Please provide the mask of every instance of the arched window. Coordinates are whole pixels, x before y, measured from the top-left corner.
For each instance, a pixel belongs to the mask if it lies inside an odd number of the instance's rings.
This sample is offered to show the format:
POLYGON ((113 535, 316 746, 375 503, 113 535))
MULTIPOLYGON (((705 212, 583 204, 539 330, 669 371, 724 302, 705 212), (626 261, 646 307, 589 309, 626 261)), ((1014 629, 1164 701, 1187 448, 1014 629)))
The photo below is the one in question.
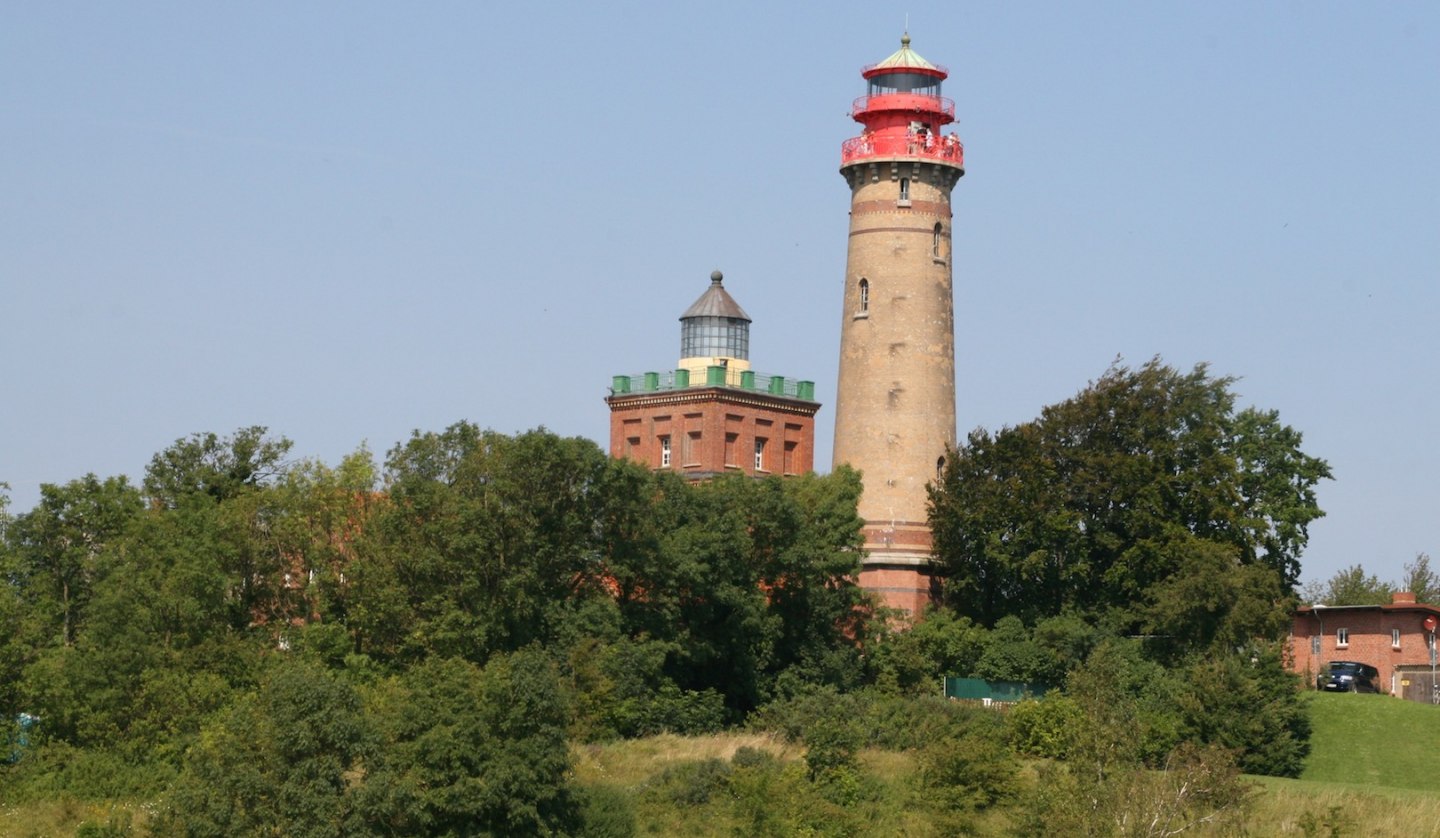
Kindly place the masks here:
POLYGON ((863 313, 868 311, 870 286, 867 279, 863 278, 858 282, 859 302, 859 311, 863 313))
POLYGON ((936 468, 937 473, 936 477, 937 481, 943 480, 946 461, 945 456, 938 457, 936 468))
POLYGON ((942 257, 942 234, 943 230, 941 224, 937 222, 934 227, 933 232, 933 236, 932 253, 934 257, 938 258, 942 257))

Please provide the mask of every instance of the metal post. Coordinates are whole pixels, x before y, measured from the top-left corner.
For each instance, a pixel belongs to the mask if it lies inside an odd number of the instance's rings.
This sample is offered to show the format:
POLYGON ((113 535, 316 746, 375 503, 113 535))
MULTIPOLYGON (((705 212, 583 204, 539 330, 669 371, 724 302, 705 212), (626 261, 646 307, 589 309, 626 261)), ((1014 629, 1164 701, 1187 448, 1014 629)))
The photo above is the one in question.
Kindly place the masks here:
POLYGON ((1437 653, 1435 637, 1435 631, 1432 629, 1429 634, 1429 654, 1432 671, 1432 704, 1440 704, 1440 685, 1436 682, 1437 653))

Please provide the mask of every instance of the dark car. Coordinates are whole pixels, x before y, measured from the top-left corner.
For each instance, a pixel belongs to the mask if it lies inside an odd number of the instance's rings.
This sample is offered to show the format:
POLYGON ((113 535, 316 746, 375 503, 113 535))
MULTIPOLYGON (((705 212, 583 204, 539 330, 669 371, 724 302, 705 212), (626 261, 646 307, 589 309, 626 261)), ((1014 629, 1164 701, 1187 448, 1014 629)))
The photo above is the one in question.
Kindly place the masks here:
POLYGON ((1322 672, 1317 679, 1317 689, 1328 691, 1361 692, 1377 693, 1376 681, 1379 676, 1378 670, 1374 667, 1359 662, 1343 661, 1336 661, 1329 664, 1327 673, 1322 672))

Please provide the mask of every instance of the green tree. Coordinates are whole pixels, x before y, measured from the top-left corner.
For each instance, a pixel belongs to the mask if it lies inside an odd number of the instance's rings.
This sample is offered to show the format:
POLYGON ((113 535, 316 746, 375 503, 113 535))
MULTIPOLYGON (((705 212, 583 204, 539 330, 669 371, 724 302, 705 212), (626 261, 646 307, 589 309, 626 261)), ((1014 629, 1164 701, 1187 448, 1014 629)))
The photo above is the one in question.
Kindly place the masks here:
MULTIPOLYGON (((1315 501, 1314 486, 1330 474, 1327 464, 1300 451, 1300 433, 1280 424, 1275 414, 1234 410, 1233 379, 1211 376, 1203 365, 1182 373, 1155 359, 1134 370, 1117 364, 1073 398, 1044 409, 1039 419, 993 433, 978 429, 947 462, 944 473, 931 492, 931 521, 946 603, 989 626, 1008 614, 1028 622, 1070 611, 1114 632, 1139 633, 1166 595, 1162 588, 1178 574, 1231 575, 1251 566, 1269 569, 1282 595, 1292 589, 1309 523, 1322 514, 1315 501)), ((1225 634, 1224 625, 1272 625, 1249 616, 1234 621, 1220 600, 1195 642, 1225 634)))
POLYGON ((354 808, 354 778, 362 768, 370 739, 358 697, 350 686, 313 663, 298 660, 278 662, 257 693, 236 702, 209 728, 189 754, 158 821, 157 834, 179 836, 255 836, 288 835, 318 838, 356 834, 354 808))
POLYGON ((42 484, 39 504, 30 512, 17 517, 10 529, 17 560, 10 578, 29 602, 32 614, 47 625, 46 635, 65 646, 73 645, 99 571, 101 553, 126 530, 143 508, 140 493, 122 476, 101 480, 92 474, 64 485, 42 484))
POLYGON ((575 602, 600 593, 598 526, 612 462, 589 440, 560 438, 541 429, 512 437, 460 423, 441 433, 418 433, 389 453, 386 480, 389 501, 377 510, 355 547, 354 579, 346 609, 364 652, 411 661, 431 653, 483 662, 490 654, 553 639, 563 628, 575 602))
POLYGON ((567 834, 576 826, 579 806, 568 785, 569 757, 565 737, 569 706, 555 667, 539 649, 494 657, 483 669, 463 660, 433 658, 416 666, 399 679, 395 692, 376 698, 372 715, 382 733, 383 746, 359 794, 362 817, 379 834, 421 834, 443 836, 509 836, 567 834))
POLYGON ((1185 671, 1187 685, 1177 702, 1186 739, 1199 744, 1218 745, 1237 754, 1238 765, 1245 773, 1298 777, 1309 749, 1311 727, 1308 712, 1301 699, 1299 677, 1285 666, 1279 644, 1266 644, 1246 654, 1215 654, 1196 661, 1185 671))
POLYGON ((1429 555, 1420 552, 1412 563, 1406 563, 1399 590, 1414 593, 1418 603, 1440 603, 1440 575, 1431 569, 1429 555))
POLYGON ((218 502, 233 497, 247 489, 265 484, 280 475, 291 443, 287 438, 268 438, 266 427, 253 426, 239 429, 230 436, 221 437, 213 433, 196 434, 178 440, 168 448, 154 456, 147 468, 143 485, 146 495, 157 505, 174 508, 187 498, 202 496, 218 502))
POLYGON ((1303 597, 1310 602, 1330 606, 1375 605, 1390 603, 1395 586, 1387 582, 1382 582, 1375 574, 1368 574, 1361 565, 1355 564, 1338 571, 1329 580, 1307 586, 1303 597))

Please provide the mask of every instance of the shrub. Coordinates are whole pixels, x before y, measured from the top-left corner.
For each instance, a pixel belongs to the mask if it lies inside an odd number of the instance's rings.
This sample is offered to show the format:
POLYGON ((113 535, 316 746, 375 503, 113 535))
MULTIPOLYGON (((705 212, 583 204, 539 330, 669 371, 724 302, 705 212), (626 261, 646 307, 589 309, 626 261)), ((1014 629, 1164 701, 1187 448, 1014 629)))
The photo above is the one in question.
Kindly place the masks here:
POLYGON ((1067 757, 1074 745, 1077 732, 1085 722, 1085 717, 1078 704, 1067 696, 1056 694, 1040 700, 1027 699, 1014 706, 1007 715, 1008 740, 1016 752, 1032 756, 1060 759, 1067 757))
POLYGON ((637 826, 635 812, 628 797, 620 791, 608 786, 596 786, 580 790, 578 794, 582 820, 579 838, 630 838, 636 834, 637 826))
POLYGON ((866 745, 896 751, 919 749, 938 741, 976 733, 1004 738, 1003 716, 995 711, 948 700, 937 696, 911 697, 889 696, 864 692, 858 719, 864 733, 866 745))
POLYGON ((823 719, 841 716, 856 718, 862 713, 864 704, 856 693, 843 694, 831 687, 823 686, 780 700, 772 702, 758 709, 751 715, 748 725, 753 729, 773 732, 790 742, 802 741, 807 730, 823 719))
POLYGON ((669 766, 657 776, 655 783, 656 788, 673 803, 683 806, 699 806, 707 803, 719 792, 725 788, 731 772, 731 766, 720 759, 711 758, 705 760, 685 762, 669 766))
POLYGON ((1004 744, 996 739, 973 734, 934 743, 919 752, 921 782, 926 792, 926 798, 943 810, 951 812, 971 812, 985 809, 1017 794, 1018 764, 1004 744))

